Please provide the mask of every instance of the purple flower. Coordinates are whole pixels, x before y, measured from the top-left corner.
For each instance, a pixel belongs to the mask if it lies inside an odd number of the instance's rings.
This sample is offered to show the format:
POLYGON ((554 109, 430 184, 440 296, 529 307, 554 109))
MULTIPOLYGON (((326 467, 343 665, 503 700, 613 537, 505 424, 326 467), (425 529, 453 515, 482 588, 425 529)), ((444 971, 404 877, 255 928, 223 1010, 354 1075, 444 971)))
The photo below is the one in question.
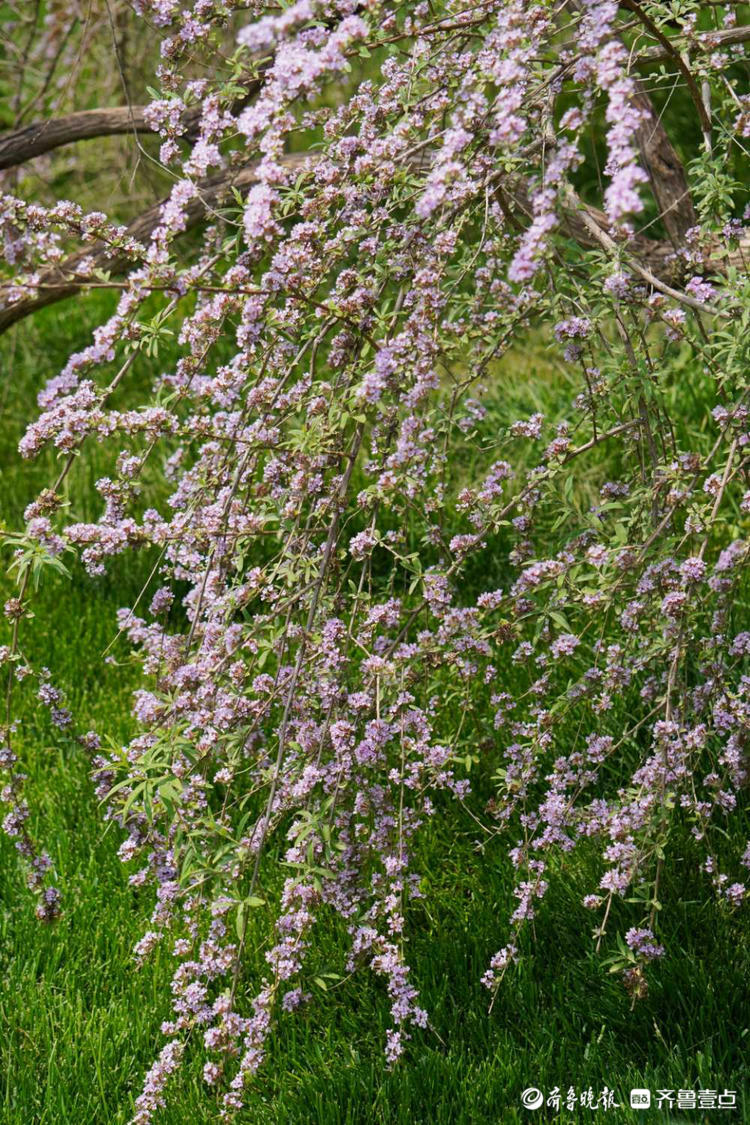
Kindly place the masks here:
POLYGON ((637 956, 647 961, 660 958, 664 955, 664 947, 655 943, 654 934, 650 928, 631 928, 625 935, 625 941, 637 956))
POLYGON ((550 650, 553 657, 557 659, 563 656, 568 656, 572 655, 580 644, 580 638, 572 634, 567 633, 561 635, 553 641, 550 650))

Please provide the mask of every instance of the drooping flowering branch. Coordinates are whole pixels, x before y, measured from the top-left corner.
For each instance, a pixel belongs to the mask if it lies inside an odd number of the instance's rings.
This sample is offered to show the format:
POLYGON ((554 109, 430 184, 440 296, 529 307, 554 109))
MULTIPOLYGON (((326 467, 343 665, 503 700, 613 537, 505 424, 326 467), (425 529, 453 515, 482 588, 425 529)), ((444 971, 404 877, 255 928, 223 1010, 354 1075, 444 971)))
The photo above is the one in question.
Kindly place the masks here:
MULTIPOLYGON (((703 847, 702 866, 727 909, 744 901, 748 850, 734 855, 720 842, 746 801, 749 637, 736 616, 748 564, 747 282, 741 188, 726 171, 744 154, 734 88, 738 38, 717 32, 710 51, 683 52, 672 83, 692 64, 711 94, 685 141, 694 158, 684 166, 633 60, 709 35, 689 4, 674 29, 659 4, 621 6, 607 0, 557 5, 499 0, 473 5, 297 3, 249 15, 244 4, 158 0, 136 5, 164 34, 151 120, 176 178, 168 196, 128 229, 65 201, 47 209, 9 195, 4 200, 7 323, 43 304, 50 287, 114 286, 120 293, 113 315, 47 384, 20 447, 27 458, 50 446, 73 457, 92 440, 112 449, 110 473, 96 482, 102 516, 85 522, 63 508, 59 482, 27 509, 25 534, 12 542, 24 575, 74 549, 93 578, 118 554, 149 551, 155 587, 120 612, 118 640, 139 652, 144 676, 133 706, 139 732, 120 753, 102 754, 93 733, 82 735, 108 814, 125 832, 121 858, 142 863, 131 880, 154 888, 154 910, 136 958, 169 939, 177 960, 168 1038, 135 1105, 138 1125, 151 1121, 184 1054, 200 1038, 225 1119, 240 1109, 275 1022, 307 1000, 317 918, 334 911, 350 930, 349 972, 364 963, 385 980, 393 1018, 385 1053, 393 1064, 426 1021, 407 951, 409 903, 420 895, 419 839, 432 817, 472 817, 517 870, 516 904, 483 979, 491 991, 528 945, 527 931, 565 854, 598 842, 603 870, 585 904, 600 914, 593 934, 602 943, 626 895, 636 903, 616 964, 634 998, 646 991, 648 965, 666 954, 657 934, 663 871, 681 826, 703 847), (499 426, 490 409, 498 370, 533 333, 550 347, 574 392, 556 418, 534 409, 499 426), (128 376, 173 331, 178 353, 142 402, 128 398, 128 376), (697 418, 684 406, 669 373, 676 356, 702 389, 697 418), (275 902, 264 966, 251 965, 247 936, 275 902), (193 61, 232 41, 214 78, 195 79, 193 61), (200 106, 189 148, 178 143, 186 106, 200 106), (147 464, 167 485, 153 502, 142 486, 147 464), (594 202, 585 164, 602 156, 602 185, 594 202), (180 239, 205 214, 211 221, 199 240, 180 239)), ((8 661, 20 665, 30 586, 22 580, 8 661)), ((9 677, 5 796, 18 811, 9 677)), ((38 690, 59 710, 60 699, 43 673, 38 690)))

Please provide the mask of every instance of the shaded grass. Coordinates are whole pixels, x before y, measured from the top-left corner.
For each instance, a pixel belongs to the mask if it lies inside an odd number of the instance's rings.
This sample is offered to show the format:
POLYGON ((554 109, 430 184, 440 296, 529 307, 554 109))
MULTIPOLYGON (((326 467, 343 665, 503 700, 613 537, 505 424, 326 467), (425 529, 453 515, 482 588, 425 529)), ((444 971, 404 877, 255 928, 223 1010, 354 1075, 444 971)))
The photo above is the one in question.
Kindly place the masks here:
MULTIPOLYGON (((365 972, 337 982, 294 1017, 282 1019, 242 1123, 297 1125, 507 1123, 554 1119, 522 1110, 519 1096, 526 1086, 614 1090, 621 1107, 631 1087, 737 1089, 739 1109, 722 1117, 737 1121, 749 1118, 746 1100, 750 957, 745 913, 723 914, 697 902, 693 863, 668 868, 661 936, 669 955, 650 978, 650 993, 632 1012, 628 996, 595 955, 590 936, 592 917, 579 903, 599 876, 596 856, 579 853, 554 883, 522 952, 531 954, 506 979, 491 1013, 480 978, 493 952, 506 941, 506 919, 513 907, 512 871, 502 848, 484 849, 470 818, 456 809, 447 818, 440 808, 416 849, 426 897, 410 910, 408 956, 432 1026, 415 1038, 403 1065, 388 1074, 381 1053, 390 1008, 382 984, 365 972)), ((98 814, 84 754, 60 749, 45 718, 26 707, 22 736, 35 829, 51 852, 66 902, 60 923, 47 929, 35 922, 10 843, 0 840, 0 1117, 1 1125, 119 1125, 127 1121, 141 1078, 162 1045, 158 1024, 169 1015, 170 958, 165 950, 137 971, 130 955, 151 907, 146 893, 130 887, 116 853, 119 840, 98 814)), ((149 570, 147 559, 116 563, 107 579, 93 582, 76 570, 70 583, 44 585, 36 602, 37 619, 27 631, 30 659, 52 667, 78 717, 122 741, 130 733, 130 694, 137 680, 133 666, 103 665, 99 657, 113 637, 115 609, 135 599, 149 570)), ((3 345, 0 515, 15 527, 25 504, 55 471, 51 457, 23 467, 13 451, 25 419, 33 416, 35 391, 86 338, 87 308, 67 305, 47 313, 3 345)), ((201 1053, 195 1050, 174 1088, 164 1125, 187 1125, 214 1120, 215 1098, 200 1081, 201 1053)), ((72 476, 70 498, 75 511, 91 516, 97 509, 92 483, 107 469, 105 451, 93 444, 72 476)), ((341 923, 322 915, 312 965, 314 972, 341 972, 347 939, 341 923)), ((509 392, 492 418, 498 427, 523 411, 524 378, 530 369, 544 377, 543 356, 537 355, 508 375, 509 392)), ((555 416, 570 396, 551 366, 527 406, 555 416)), ((599 1115, 606 1121, 665 1121, 666 1112, 635 1113, 623 1108, 599 1115)), ((720 1114, 674 1112, 674 1121, 715 1121, 720 1114)), ((578 1109, 556 1120, 590 1122, 592 1112, 578 1109)))

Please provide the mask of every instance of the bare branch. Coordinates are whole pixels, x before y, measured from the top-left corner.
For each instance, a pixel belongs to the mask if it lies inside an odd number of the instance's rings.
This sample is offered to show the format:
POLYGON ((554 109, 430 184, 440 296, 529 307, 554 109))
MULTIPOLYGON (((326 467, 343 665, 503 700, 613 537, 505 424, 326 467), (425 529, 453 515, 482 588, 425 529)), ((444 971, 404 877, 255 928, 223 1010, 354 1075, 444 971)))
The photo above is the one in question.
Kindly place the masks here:
MULTIPOLYGON (((145 106, 124 106, 81 111, 48 120, 34 122, 22 128, 0 135, 0 170, 16 166, 56 148, 79 141, 106 136, 137 133, 153 133, 157 130, 147 122, 145 106)), ((187 111, 182 119, 188 135, 194 130, 199 120, 200 109, 196 107, 187 111)))
MULTIPOLYGON (((721 50, 750 41, 750 25, 705 32, 697 38, 680 41, 680 54, 693 54, 699 52, 710 53, 717 50, 721 50)), ((638 64, 648 64, 667 60, 674 57, 674 48, 667 49, 664 45, 659 44, 639 52, 634 61, 638 64)))
POLYGON ((684 245, 686 232, 696 225, 697 221, 687 180, 682 163, 667 134, 642 83, 638 81, 635 102, 644 117, 636 135, 643 161, 649 175, 651 187, 659 209, 661 218, 671 241, 676 248, 684 245))

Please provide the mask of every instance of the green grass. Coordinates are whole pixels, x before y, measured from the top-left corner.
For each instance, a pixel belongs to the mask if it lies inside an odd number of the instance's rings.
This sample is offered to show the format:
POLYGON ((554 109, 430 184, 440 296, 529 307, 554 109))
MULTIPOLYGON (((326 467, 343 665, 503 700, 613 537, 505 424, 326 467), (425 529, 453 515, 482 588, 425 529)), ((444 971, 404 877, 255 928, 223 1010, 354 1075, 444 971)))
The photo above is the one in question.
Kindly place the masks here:
MULTIPOLYGON (((422 839, 417 856, 428 896, 410 912, 408 956, 432 1026, 415 1036, 404 1064, 390 1074, 384 1070, 382 1051, 389 1004, 381 983, 365 972, 318 994, 302 1013, 282 1021, 241 1123, 473 1125, 553 1120, 520 1108, 524 1087, 614 1088, 621 1104, 631 1087, 736 1089, 739 1107, 735 1113, 673 1111, 673 1121, 747 1120, 750 951, 746 913, 722 915, 698 901, 693 864, 672 865, 664 895, 663 937, 669 955, 651 978, 650 994, 631 1011, 629 997, 593 953, 590 915, 579 902, 597 878, 596 856, 578 856, 551 890, 524 950, 530 954, 506 979, 491 1013, 479 979, 494 951, 504 943, 512 899, 512 872, 502 848, 482 852, 472 820, 452 814, 450 824, 437 815, 422 839)), ((138 971, 130 955, 150 910, 143 892, 130 887, 116 853, 119 840, 100 818, 83 755, 60 750, 44 717, 27 708, 22 734, 35 828, 51 851, 65 897, 65 914, 52 928, 36 923, 10 843, 0 840, 0 1125, 119 1125, 127 1121, 143 1074, 161 1047, 160 1021, 169 1015, 169 958, 164 952, 138 971)), ((98 658, 114 636, 114 610, 136 597, 149 567, 119 562, 105 580, 93 582, 76 570, 71 582, 47 582, 36 601, 36 619, 26 632, 31 658, 53 668, 78 717, 119 739, 127 738, 134 668, 102 664, 98 658)), ((1 344, 0 517, 17 527, 24 504, 51 478, 52 459, 21 466, 14 450, 25 420, 33 416, 35 391, 86 338, 90 307, 65 305, 21 327, 1 344)), ((200 1080, 200 1052, 193 1051, 163 1116, 164 1125, 196 1125, 214 1120, 215 1100, 200 1080)), ((106 468, 105 452, 93 445, 74 473, 69 496, 75 511, 94 514, 93 482, 106 468)), ((341 925, 323 917, 314 956, 318 969, 340 971, 346 944, 341 925)), ((559 1122, 667 1121, 667 1112, 633 1113, 625 1108, 595 1115, 587 1110, 559 1115, 559 1122)), ((552 368, 541 393, 550 412, 565 391, 552 368)), ((511 392, 517 400, 523 389, 516 379, 511 392)))

